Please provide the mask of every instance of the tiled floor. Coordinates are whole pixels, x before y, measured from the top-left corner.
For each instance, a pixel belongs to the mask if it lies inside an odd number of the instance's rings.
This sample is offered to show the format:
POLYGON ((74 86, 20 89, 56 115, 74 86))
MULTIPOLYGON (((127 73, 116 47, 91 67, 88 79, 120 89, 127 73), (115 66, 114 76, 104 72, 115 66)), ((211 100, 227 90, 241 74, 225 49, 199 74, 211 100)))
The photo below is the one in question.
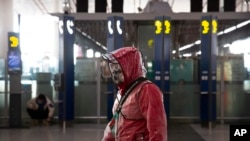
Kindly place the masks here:
POLYGON ((100 141, 103 133, 103 130, 104 126, 90 125, 80 124, 78 125, 74 125, 74 127, 70 127, 65 129, 65 131, 60 127, 56 125, 51 126, 47 127, 34 127, 23 129, 0 129, 0 141, 100 141))
MULTIPOLYGON (((95 124, 74 124, 74 126, 68 128, 64 131, 62 128, 57 125, 46 127, 33 127, 21 129, 3 129, 5 128, 0 129, 0 141, 100 141, 102 137, 105 125, 103 124, 99 125, 95 124)), ((183 124, 169 125, 168 134, 168 141, 229 141, 228 136, 228 126, 218 126, 210 132, 208 129, 201 128, 200 125, 192 124, 193 125, 183 124)))
POLYGON ((206 141, 229 141, 229 125, 226 124, 224 125, 217 124, 215 128, 213 128, 210 130, 207 128, 201 128, 201 126, 197 124, 194 124, 190 126, 206 141))

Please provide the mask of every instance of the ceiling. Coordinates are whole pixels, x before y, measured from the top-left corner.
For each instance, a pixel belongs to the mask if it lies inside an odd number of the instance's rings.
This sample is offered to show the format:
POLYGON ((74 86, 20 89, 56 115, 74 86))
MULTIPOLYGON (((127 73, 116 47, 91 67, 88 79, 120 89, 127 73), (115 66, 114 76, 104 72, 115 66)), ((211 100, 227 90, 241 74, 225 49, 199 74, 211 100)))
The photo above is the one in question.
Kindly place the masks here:
MULTIPOLYGON (((76 0, 55 0, 52 2, 49 0, 33 0, 29 1, 25 0, 13 0, 15 5, 14 8, 17 13, 25 14, 38 15, 57 12, 62 12, 62 3, 66 1, 70 1, 73 13, 75 10, 75 6, 76 0)), ((173 25, 172 40, 172 48, 177 50, 177 48, 193 42, 200 39, 200 20, 182 20, 180 19, 176 20, 172 20, 173 25)), ((92 41, 97 41, 102 45, 106 46, 107 34, 107 24, 106 26, 107 21, 98 19, 94 20, 86 20, 76 19, 75 24, 76 28, 79 33, 83 33, 82 36, 86 36, 91 37, 92 41)), ((124 27, 125 33, 124 37, 125 45, 136 45, 138 41, 137 32, 138 26, 145 25, 153 25, 153 20, 140 20, 132 19, 134 20, 124 19, 124 27)), ((131 13, 138 13, 137 8, 139 6, 144 7, 149 0, 142 0, 138 1, 134 0, 124 0, 124 9, 131 13)), ((172 0, 164 0, 168 1, 174 12, 188 12, 190 9, 185 5, 190 4, 190 0, 180 0, 176 1, 172 0)), ((218 31, 222 30, 237 24, 244 20, 243 19, 231 20, 218 20, 219 27, 218 31)), ((236 11, 244 11, 246 6, 243 4, 243 0, 236 0, 236 11)), ((89 0, 89 13, 93 12, 94 0, 89 0)), ((204 6, 206 6, 206 0, 203 3, 204 6)))
MULTIPOLYGON (((71 8, 71 12, 74 13, 76 12, 76 0, 52 0, 54 1, 48 0, 11 0, 13 1, 14 9, 15 12, 25 15, 32 15, 45 14, 50 13, 63 12, 63 5, 64 1, 69 3, 71 8)), ((173 11, 173 12, 177 13, 182 12, 190 12, 190 0, 158 0, 168 2, 173 11)), ((124 13, 139 13, 138 8, 139 7, 144 8, 148 2, 149 0, 124 0, 124 13)), ((247 4, 243 4, 245 0, 236 0, 236 12, 243 12, 250 11, 246 8, 248 8, 247 4)), ((88 0, 88 13, 94 13, 95 9, 95 0, 88 0)), ((201 12, 206 12, 207 4, 207 0, 203 0, 203 11, 201 12)), ((107 13, 109 13, 109 10, 111 6, 110 1, 112 0, 107 0, 108 3, 107 8, 107 13)), ((220 8, 224 7, 223 6, 223 0, 220 0, 220 8)))
MULTIPOLYGON (((195 41, 200 39, 200 20, 173 20, 172 23, 173 26, 172 31, 172 49, 178 49, 178 48, 191 43, 195 42, 195 41)), ((83 36, 90 36, 93 40, 98 42, 103 45, 106 46, 107 36, 107 21, 105 20, 75 20, 75 25, 78 31, 79 32, 83 34, 83 36)), ((154 25, 153 20, 124 20, 124 44, 125 46, 130 45, 137 45, 138 41, 138 27, 141 26, 146 26, 144 25, 150 26, 154 28, 154 25)), ((231 20, 225 19, 226 20, 220 19, 222 20, 218 20, 218 32, 230 27, 234 26, 246 20, 247 19, 235 19, 231 20)), ((154 31, 151 32, 152 36, 154 35, 154 31)), ((249 18, 250 20, 250 15, 249 18)))

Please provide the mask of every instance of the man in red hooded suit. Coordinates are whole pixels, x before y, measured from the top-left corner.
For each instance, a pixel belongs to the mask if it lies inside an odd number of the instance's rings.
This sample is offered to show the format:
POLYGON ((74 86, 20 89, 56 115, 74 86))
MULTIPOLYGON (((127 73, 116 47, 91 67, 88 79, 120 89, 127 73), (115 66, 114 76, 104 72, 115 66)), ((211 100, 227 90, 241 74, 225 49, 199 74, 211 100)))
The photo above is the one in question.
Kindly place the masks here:
POLYGON ((112 78, 113 82, 117 85, 118 89, 117 97, 113 106, 113 118, 108 124, 104 132, 104 136, 102 141, 167 141, 167 122, 166 115, 163 103, 163 96, 161 90, 154 84, 148 80, 145 79, 146 70, 143 63, 143 59, 141 53, 137 48, 131 47, 124 47, 107 54, 102 55, 101 68, 102 76, 108 78, 112 78))

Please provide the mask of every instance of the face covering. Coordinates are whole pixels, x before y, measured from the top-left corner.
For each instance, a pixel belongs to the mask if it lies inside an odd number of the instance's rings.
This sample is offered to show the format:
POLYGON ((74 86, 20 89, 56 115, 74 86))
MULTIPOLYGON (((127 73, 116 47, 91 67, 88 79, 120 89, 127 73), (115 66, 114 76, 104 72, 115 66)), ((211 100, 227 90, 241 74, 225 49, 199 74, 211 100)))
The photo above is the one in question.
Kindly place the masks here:
POLYGON ((101 61, 101 65, 100 63, 101 69, 101 73, 104 78, 112 78, 113 82, 116 84, 118 84, 124 81, 124 76, 122 72, 122 69, 118 62, 113 58, 113 60, 111 60, 108 58, 103 57, 101 61))

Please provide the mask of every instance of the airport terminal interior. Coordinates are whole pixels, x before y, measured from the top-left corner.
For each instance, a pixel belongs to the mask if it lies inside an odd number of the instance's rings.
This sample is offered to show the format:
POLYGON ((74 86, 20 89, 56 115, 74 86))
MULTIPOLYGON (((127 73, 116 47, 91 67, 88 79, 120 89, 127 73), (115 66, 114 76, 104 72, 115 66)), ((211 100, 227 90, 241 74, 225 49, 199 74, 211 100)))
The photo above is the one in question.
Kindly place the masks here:
POLYGON ((101 77, 100 66, 100 55, 122 47, 133 46, 142 51, 144 64, 147 70, 146 77, 160 88, 163 93, 168 125, 168 141, 230 141, 230 125, 250 125, 250 84, 250 0, 185 0, 88 0, 84 1, 76 0, 0 0, 0 18, 6 20, 0 20, 0 141, 101 141, 106 125, 112 116, 112 105, 117 93, 111 81, 101 77), (54 104, 55 111, 49 125, 33 126, 26 110, 28 100, 35 97, 40 93, 45 94, 54 104), (11 54, 18 58, 17 63, 11 64, 11 54))

